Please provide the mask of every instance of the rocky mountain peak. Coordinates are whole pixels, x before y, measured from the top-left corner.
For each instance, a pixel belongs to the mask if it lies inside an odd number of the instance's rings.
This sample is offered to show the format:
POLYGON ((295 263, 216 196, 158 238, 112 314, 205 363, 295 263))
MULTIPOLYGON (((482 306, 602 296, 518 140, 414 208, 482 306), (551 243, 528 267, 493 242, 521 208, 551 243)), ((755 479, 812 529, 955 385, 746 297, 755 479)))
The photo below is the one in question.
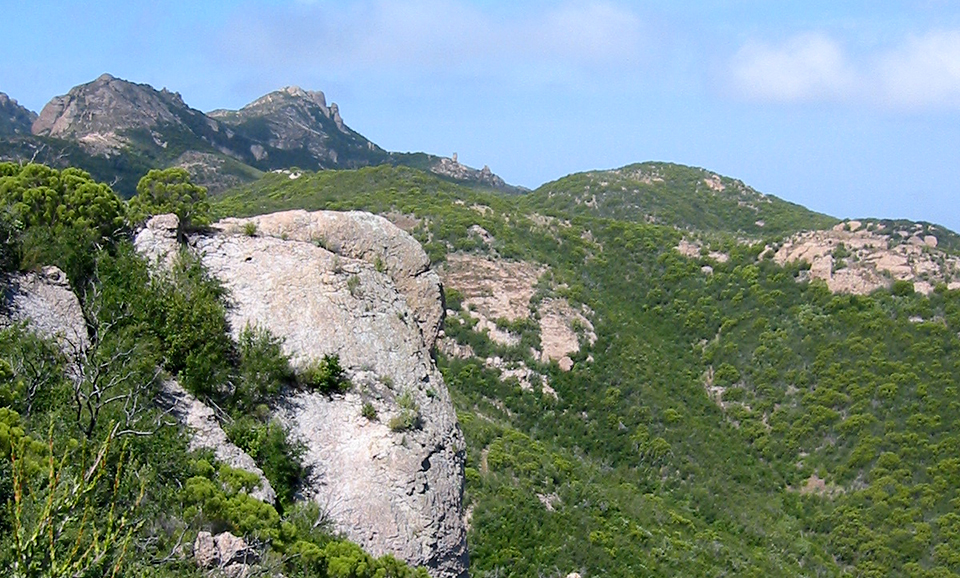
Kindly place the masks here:
POLYGON ((11 98, 4 93, 0 92, 0 135, 30 135, 32 123, 36 120, 37 114, 20 105, 16 100, 11 98))
MULTIPOLYGON (((254 136, 267 147, 293 153, 308 152, 320 168, 341 168, 371 164, 369 156, 386 155, 378 147, 346 126, 335 103, 328 106, 324 92, 305 90, 297 86, 287 86, 257 99, 237 111, 223 110, 212 111, 209 115, 240 133, 254 136), (344 156, 355 160, 344 161, 344 156)), ((295 164, 311 166, 302 160, 295 164)))
POLYGON ((322 108, 327 108, 325 96, 322 91, 311 91, 305 90, 297 86, 287 86, 280 90, 290 96, 306 100, 312 102, 322 108))
POLYGON ((488 169, 476 170, 427 153, 389 153, 346 125, 337 104, 328 102, 324 92, 291 85, 262 96, 238 110, 217 109, 205 114, 188 106, 178 92, 136 83, 106 73, 51 100, 37 116, 4 95, 0 99, 0 152, 2 158, 16 160, 32 159, 55 165, 73 164, 91 172, 98 179, 117 183, 115 189, 124 196, 133 195, 135 184, 148 168, 176 166, 187 169, 195 180, 213 193, 254 179, 263 171, 298 167, 305 170, 350 169, 388 164, 409 166, 434 172, 448 178, 505 190, 509 187, 488 169), (47 147, 47 137, 67 141, 56 147, 47 147), (105 164, 91 157, 110 157, 115 160, 105 164), (53 150, 64 151, 56 158, 53 150))
POLYGON ((430 171, 439 175, 458 180, 470 181, 480 183, 495 189, 507 189, 508 185, 504 182, 502 178, 492 172, 489 167, 485 165, 483 169, 479 170, 463 165, 458 160, 455 152, 452 158, 442 157, 438 159, 429 167, 430 171))
POLYGON ((183 124, 182 116, 186 113, 197 113, 187 107, 179 96, 168 91, 159 91, 146 84, 136 84, 105 73, 93 81, 73 88, 65 95, 55 97, 45 106, 31 127, 34 135, 76 139, 89 152, 100 154, 121 148, 130 141, 124 133, 133 129, 149 129, 161 124, 183 124))

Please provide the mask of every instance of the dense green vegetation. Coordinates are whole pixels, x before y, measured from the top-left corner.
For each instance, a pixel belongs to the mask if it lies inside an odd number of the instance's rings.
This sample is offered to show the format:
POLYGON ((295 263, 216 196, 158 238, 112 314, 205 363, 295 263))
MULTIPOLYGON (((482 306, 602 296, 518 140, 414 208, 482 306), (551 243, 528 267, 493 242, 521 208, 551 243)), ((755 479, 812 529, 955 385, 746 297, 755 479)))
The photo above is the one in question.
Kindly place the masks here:
MULTIPOLYGON (((553 294, 590 306, 599 341, 579 354, 570 373, 532 359, 528 348, 538 340, 536 325, 513 327, 523 345, 504 348, 475 330, 456 293, 448 293, 446 334, 473 348, 478 358, 439 360, 468 441, 467 499, 471 514, 471 569, 473 576, 537 576, 579 571, 584 575, 799 576, 952 576, 960 574, 957 479, 960 421, 956 385, 960 379, 960 293, 941 287, 929 297, 915 294, 907 283, 863 297, 833 295, 820 283, 797 282, 803 264, 782 268, 760 257, 764 245, 734 244, 730 234, 740 232, 767 238, 807 226, 829 226, 837 221, 767 197, 762 229, 753 224, 759 213, 719 194, 699 197, 692 210, 689 194, 708 174, 695 169, 643 164, 665 180, 644 190, 658 221, 694 229, 721 244, 731 257, 727 263, 682 257, 674 249, 681 236, 675 229, 644 222, 640 206, 607 205, 626 221, 584 216, 586 209, 563 194, 597 186, 598 208, 617 182, 607 173, 569 177, 522 198, 508 198, 460 188, 416 171, 381 168, 305 175, 296 181, 269 178, 222 197, 213 207, 222 214, 249 214, 291 208, 362 209, 417 217, 415 232, 439 264, 450 251, 482 252, 549 265, 534 300, 553 294), (523 390, 481 361, 492 355, 519 360, 547 374, 558 399, 523 390), (480 225, 496 239, 490 247, 470 230, 480 225), (557 216, 554 222, 529 216, 533 212, 557 216)), ((728 192, 738 185, 722 178, 728 192)))
MULTIPOLYGON (((439 267, 451 252, 475 252, 547 265, 532 301, 559 296, 590 308, 598 340, 575 355, 571 372, 531 356, 541 337, 534 321, 498 322, 521 338, 515 347, 501 346, 479 331, 457 292, 447 292, 446 335, 472 347, 476 358, 438 358, 467 440, 466 498, 471 517, 469 541, 473 576, 607 575, 776 576, 960 576, 960 293, 941 286, 925 297, 903 282, 868 296, 833 295, 820 283, 800 282, 802 264, 781 267, 762 257, 764 245, 734 242, 739 233, 763 238, 836 222, 722 180, 724 191, 706 187, 704 171, 661 164, 627 167, 657 177, 635 197, 608 194, 625 186, 607 173, 575 175, 519 198, 470 189, 410 168, 384 167, 266 177, 211 200, 212 215, 247 215, 283 209, 362 209, 403 217, 439 267), (547 376, 558 397, 524 390, 482 362, 488 355, 519 361, 547 376), (690 228, 731 255, 728 262, 683 257, 675 250, 681 231, 690 228), (588 185, 597 197, 596 212, 573 200, 588 185), (766 203, 756 211, 737 202, 766 203), (647 205, 656 223, 641 217, 647 205)), ((337 358, 327 358, 299 374, 291 370, 275 336, 250 326, 235 343, 227 338, 223 289, 186 253, 167 274, 154 274, 130 247, 128 221, 167 201, 145 198, 127 205, 83 171, 0 164, 0 256, 6 272, 54 264, 66 271, 84 306, 90 344, 78 358, 18 326, 0 329, 0 525, 0 564, 31 577, 59 564, 88 568, 90 575, 192 576, 199 570, 170 553, 201 530, 230 530, 260 544, 267 564, 289 576, 408 576, 414 572, 390 557, 375 559, 316 524, 322 512, 293 500, 300 480, 299 451, 270 416, 269 406, 285 388, 308 387, 330 392, 345 386, 337 358), (277 504, 264 504, 248 497, 257 479, 191 451, 154 401, 170 376, 222 409, 230 438, 253 456, 278 492, 277 504)), ((398 431, 415 427, 421 412, 411 398, 389 425, 398 431)), ((189 188, 186 210, 205 209, 189 188)))
MULTIPOLYGON (((201 530, 230 531, 247 539, 258 551, 263 569, 288 576, 385 577, 427 576, 390 557, 375 558, 331 532, 317 506, 293 502, 303 474, 298 458, 300 449, 290 443, 281 425, 269 419, 269 406, 284 387, 301 387, 273 336, 252 327, 242 333, 239 344, 231 341, 227 329, 223 289, 185 252, 168 272, 154 270, 133 251, 127 219, 128 207, 112 190, 76 168, 60 171, 37 165, 0 164, 0 202, 3 230, 3 275, 52 263, 66 271, 84 310, 87 339, 54 343, 17 324, 0 328, 0 569, 13 577, 108 576, 201 576, 194 561, 180 554, 201 530), (184 434, 166 412, 162 382, 173 377, 193 393, 217 404, 229 424, 228 435, 255 458, 277 492, 276 504, 262 503, 248 495, 259 482, 256 476, 218 463, 208 454, 189 451, 184 434)), ((133 203, 134 212, 171 200, 195 218, 203 202, 189 182, 162 173, 143 180, 143 192, 161 180, 183 195, 153 197, 133 203)), ((323 359, 321 386, 342 384, 337 358, 323 359)))

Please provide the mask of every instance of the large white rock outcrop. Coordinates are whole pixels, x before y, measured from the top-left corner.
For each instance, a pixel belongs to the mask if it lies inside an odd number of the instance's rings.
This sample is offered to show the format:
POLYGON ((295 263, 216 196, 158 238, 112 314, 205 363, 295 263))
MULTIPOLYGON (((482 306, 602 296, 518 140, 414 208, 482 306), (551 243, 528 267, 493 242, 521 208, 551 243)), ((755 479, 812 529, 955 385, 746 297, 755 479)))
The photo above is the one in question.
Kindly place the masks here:
POLYGON ((227 218, 213 226, 228 235, 253 229, 256 235, 294 241, 302 241, 321 246, 336 255, 364 261, 389 277, 400 291, 421 331, 424 340, 428 348, 433 348, 442 323, 441 290, 439 275, 429 268, 429 258, 415 239, 382 217, 368 213, 355 211, 348 212, 291 210, 249 218, 227 218))
POLYGON ((889 287, 894 280, 911 281, 916 291, 925 294, 931 293, 937 283, 945 283, 951 290, 960 287, 960 258, 937 249, 938 239, 932 235, 922 235, 920 223, 891 234, 882 234, 858 221, 847 221, 827 230, 801 232, 784 241, 772 258, 779 264, 804 261, 810 264, 809 278, 824 280, 831 291, 837 293, 867 294, 882 287, 889 287))
POLYGON ((39 272, 17 273, 10 274, 3 281, 3 310, 0 314, 0 324, 7 324, 13 322, 26 322, 30 328, 45 337, 55 340, 68 356, 87 345, 87 330, 80 302, 72 291, 65 273, 55 266, 42 267, 39 272))
MULTIPOLYGON (((264 327, 280 338, 295 367, 302 367, 329 354, 337 354, 353 385, 348 394, 332 396, 303 392, 288 395, 277 407, 277 416, 307 448, 304 460, 311 473, 304 494, 324 507, 341 531, 375 555, 391 554, 416 565, 425 565, 435 577, 465 576, 467 557, 462 510, 464 444, 449 394, 429 354, 442 318, 439 282, 419 243, 384 219, 364 213, 342 213, 293 211, 247 219, 231 219, 215 224, 212 233, 188 237, 188 245, 229 292, 233 307, 227 313, 235 336, 248 324, 264 327), (403 417, 413 427, 397 428, 403 417)), ((157 246, 160 227, 149 227, 151 248, 157 246)))

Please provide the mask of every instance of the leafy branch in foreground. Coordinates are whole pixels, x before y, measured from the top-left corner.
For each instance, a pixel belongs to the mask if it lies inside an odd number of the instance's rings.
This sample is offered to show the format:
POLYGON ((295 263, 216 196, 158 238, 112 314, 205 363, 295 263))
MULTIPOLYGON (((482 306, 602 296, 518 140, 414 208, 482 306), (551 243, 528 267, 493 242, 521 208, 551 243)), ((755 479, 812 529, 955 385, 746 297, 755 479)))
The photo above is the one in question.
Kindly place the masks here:
POLYGON ((96 575, 103 576, 117 576, 121 572, 124 558, 134 535, 143 523, 135 515, 145 491, 143 485, 131 503, 122 499, 121 483, 128 457, 122 449, 112 476, 109 455, 113 434, 109 435, 100 445, 91 464, 83 463, 78 473, 70 469, 74 451, 66 450, 60 458, 55 457, 51 430, 45 477, 31 475, 33 464, 27 455, 23 444, 11 455, 13 495, 11 504, 13 545, 12 577, 23 578, 96 575))

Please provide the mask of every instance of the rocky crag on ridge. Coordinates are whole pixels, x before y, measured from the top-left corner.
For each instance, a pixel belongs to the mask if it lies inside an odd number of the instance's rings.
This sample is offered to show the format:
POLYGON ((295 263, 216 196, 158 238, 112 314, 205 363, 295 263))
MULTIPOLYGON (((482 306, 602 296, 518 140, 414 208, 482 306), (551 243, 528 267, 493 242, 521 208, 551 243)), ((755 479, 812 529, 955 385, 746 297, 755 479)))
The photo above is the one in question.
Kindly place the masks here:
MULTIPOLYGON (((228 314, 235 337, 246 325, 261 326, 281 338, 294 367, 302 368, 325 355, 337 354, 353 386, 346 394, 333 396, 304 392, 290 393, 277 405, 276 416, 290 429, 290 435, 306 445, 304 464, 310 471, 303 495, 318 502, 345 535, 375 555, 391 554, 410 563, 426 566, 435 577, 465 576, 468 564, 462 508, 464 443, 447 390, 430 354, 443 317, 439 280, 418 242, 382 218, 364 213, 290 211, 246 219, 227 219, 213 225, 211 233, 189 235, 187 245, 228 291, 233 305, 228 314)), ((153 218, 136 238, 139 251, 161 260, 177 248, 177 220, 170 215, 153 218)))
POLYGON ((18 104, 16 100, 12 99, 4 93, 0 92, 0 135, 30 135, 32 123, 36 120, 37 115, 31 111, 18 104))

